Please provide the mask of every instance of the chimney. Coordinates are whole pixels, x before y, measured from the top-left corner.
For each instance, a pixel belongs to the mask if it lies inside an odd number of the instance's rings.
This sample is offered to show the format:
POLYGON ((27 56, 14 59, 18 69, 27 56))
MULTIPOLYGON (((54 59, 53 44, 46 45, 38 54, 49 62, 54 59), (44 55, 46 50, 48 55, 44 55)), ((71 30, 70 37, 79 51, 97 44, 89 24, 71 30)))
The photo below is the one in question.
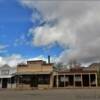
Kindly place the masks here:
POLYGON ((48 64, 50 64, 50 55, 48 55, 48 64))

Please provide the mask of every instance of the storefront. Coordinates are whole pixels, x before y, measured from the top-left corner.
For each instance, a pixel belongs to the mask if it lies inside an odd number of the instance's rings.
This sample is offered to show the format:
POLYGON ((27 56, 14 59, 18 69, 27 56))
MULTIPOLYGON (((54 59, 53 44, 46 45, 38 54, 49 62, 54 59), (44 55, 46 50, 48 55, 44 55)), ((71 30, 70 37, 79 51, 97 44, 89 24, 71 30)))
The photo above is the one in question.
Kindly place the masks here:
POLYGON ((52 80, 53 81, 52 77, 53 73, 52 75, 53 70, 53 66, 52 64, 48 64, 45 62, 41 60, 37 60, 35 61, 28 61, 27 64, 23 64, 19 65, 18 64, 16 77, 17 81, 17 88, 23 89, 27 88, 26 89, 43 88, 52 88, 53 86, 52 80))
POLYGON ((67 87, 65 88, 70 87, 74 88, 77 87, 97 87, 98 83, 97 85, 97 71, 88 70, 90 71, 83 70, 79 71, 78 69, 74 71, 72 71, 70 70, 66 72, 67 71, 62 71, 56 72, 56 75, 54 75, 54 85, 53 86, 57 88, 62 87, 67 87))
POLYGON ((16 88, 16 78, 14 74, 16 72, 16 68, 11 68, 11 67, 7 65, 3 65, 5 66, 0 67, 0 88, 16 88))

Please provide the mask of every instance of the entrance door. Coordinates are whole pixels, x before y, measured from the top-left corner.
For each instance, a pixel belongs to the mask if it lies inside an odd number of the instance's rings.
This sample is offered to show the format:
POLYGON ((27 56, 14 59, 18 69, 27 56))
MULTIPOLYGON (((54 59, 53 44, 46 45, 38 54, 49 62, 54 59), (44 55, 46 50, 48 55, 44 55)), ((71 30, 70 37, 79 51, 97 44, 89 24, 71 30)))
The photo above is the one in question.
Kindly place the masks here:
POLYGON ((81 76, 83 77, 83 85, 84 87, 88 87, 89 85, 89 75, 88 74, 86 75, 81 76))
POLYGON ((31 81, 31 87, 37 87, 38 85, 38 79, 37 75, 33 75, 35 76, 32 76, 31 81))
POLYGON ((3 78, 2 81, 2 88, 7 88, 7 83, 8 79, 7 78, 3 78))

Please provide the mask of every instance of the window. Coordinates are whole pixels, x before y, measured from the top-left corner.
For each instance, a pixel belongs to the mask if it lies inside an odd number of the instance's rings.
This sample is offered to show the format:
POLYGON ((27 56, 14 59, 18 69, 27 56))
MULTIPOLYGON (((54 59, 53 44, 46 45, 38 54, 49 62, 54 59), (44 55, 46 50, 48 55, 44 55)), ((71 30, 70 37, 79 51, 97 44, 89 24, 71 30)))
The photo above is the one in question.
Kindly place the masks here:
POLYGON ((74 80, 77 81, 81 81, 81 76, 80 75, 76 75, 74 80))
POLYGON ((42 75, 38 77, 38 83, 41 84, 50 84, 50 76, 48 75, 42 75))
POLYGON ((3 75, 9 75, 9 70, 2 70, 1 73, 3 75))

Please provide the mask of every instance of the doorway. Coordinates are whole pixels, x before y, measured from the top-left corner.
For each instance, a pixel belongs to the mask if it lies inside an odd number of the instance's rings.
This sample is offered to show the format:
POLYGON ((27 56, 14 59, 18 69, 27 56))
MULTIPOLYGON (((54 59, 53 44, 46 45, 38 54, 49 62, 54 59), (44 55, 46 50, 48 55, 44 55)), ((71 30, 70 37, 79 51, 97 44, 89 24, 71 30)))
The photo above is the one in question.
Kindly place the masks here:
POLYGON ((82 75, 83 85, 84 87, 88 87, 89 85, 89 75, 88 74, 86 75, 82 75))
POLYGON ((31 87, 37 87, 38 85, 38 80, 37 75, 35 75, 31 77, 31 85, 30 83, 31 87))
POLYGON ((2 81, 2 88, 7 88, 7 84, 8 80, 7 78, 3 78, 2 81))

